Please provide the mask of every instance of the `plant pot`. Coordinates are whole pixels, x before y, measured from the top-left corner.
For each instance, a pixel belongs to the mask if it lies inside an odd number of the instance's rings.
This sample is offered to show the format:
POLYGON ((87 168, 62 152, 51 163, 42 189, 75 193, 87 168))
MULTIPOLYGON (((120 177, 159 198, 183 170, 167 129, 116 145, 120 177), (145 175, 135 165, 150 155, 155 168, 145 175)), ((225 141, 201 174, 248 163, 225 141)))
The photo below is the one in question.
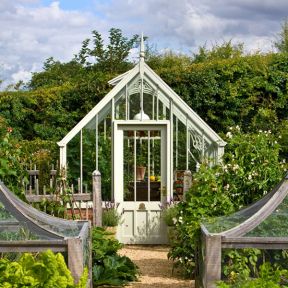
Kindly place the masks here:
POLYGON ((142 166, 136 166, 136 181, 143 181, 145 176, 146 167, 142 166))
POLYGON ((109 232, 110 235, 107 237, 111 238, 115 238, 116 236, 117 230, 117 226, 107 226, 105 229, 106 232, 109 232))

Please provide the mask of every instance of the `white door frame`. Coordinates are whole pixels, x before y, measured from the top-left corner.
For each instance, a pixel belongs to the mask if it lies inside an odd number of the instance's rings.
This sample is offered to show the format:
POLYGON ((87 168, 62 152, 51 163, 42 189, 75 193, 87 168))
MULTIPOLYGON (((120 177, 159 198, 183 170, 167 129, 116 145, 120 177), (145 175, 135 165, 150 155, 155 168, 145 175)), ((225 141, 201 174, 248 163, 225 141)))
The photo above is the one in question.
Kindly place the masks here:
MULTIPOLYGON (((128 130, 161 130, 161 201, 149 202, 153 210, 160 215, 161 211, 159 205, 160 203, 164 204, 171 199, 173 192, 171 188, 171 159, 170 154, 171 150, 170 143, 170 123, 168 120, 148 121, 141 121, 133 120, 127 121, 119 120, 115 120, 113 126, 113 164, 113 185, 112 183, 113 191, 113 198, 116 203, 121 203, 118 207, 118 212, 124 211, 123 188, 124 187, 123 180, 123 140, 123 131, 128 130), (162 179, 162 175, 165 175, 165 179, 162 179)), ((166 234, 163 228, 163 223, 161 224, 162 234, 165 233, 164 238, 155 239, 150 242, 144 242, 148 244, 163 244, 167 241, 166 234)), ((121 227, 118 227, 117 237, 121 242, 128 243, 141 243, 141 240, 136 241, 131 238, 131 241, 126 239, 126 240, 121 237, 121 227)), ((132 211, 139 202, 135 200, 130 202, 125 202, 125 209, 130 206, 132 211)), ((136 226, 134 231, 137 231, 136 226)))

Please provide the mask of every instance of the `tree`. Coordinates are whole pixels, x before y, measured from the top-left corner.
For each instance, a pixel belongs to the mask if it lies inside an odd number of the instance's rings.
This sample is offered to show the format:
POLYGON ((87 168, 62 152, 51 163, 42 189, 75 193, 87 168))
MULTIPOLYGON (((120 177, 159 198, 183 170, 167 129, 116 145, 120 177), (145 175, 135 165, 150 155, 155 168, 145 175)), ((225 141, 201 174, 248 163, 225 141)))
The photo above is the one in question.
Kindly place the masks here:
POLYGON ((198 53, 193 53, 194 59, 193 63, 198 63, 219 59, 228 59, 242 56, 243 54, 243 47, 244 47, 243 43, 239 43, 235 45, 232 44, 231 40, 227 42, 223 42, 221 45, 217 44, 212 47, 209 51, 204 44, 204 46, 200 46, 199 49, 198 53))
POLYGON ((126 71, 130 64, 127 58, 128 58, 130 51, 135 45, 139 39, 139 35, 134 35, 129 39, 123 36, 121 29, 111 28, 109 31, 109 44, 105 47, 103 38, 99 32, 95 30, 92 33, 93 41, 92 39, 93 47, 89 49, 89 44, 91 43, 91 39, 86 39, 82 42, 82 46, 80 52, 75 56, 75 60, 79 63, 85 66, 89 66, 93 65, 95 69, 96 68, 102 71, 112 72, 122 72, 126 71), (94 64, 88 61, 94 58, 94 64))
POLYGON ((275 47, 277 48, 280 53, 287 53, 288 51, 288 19, 286 18, 282 24, 281 27, 282 30, 278 33, 278 38, 276 42, 274 42, 275 47))

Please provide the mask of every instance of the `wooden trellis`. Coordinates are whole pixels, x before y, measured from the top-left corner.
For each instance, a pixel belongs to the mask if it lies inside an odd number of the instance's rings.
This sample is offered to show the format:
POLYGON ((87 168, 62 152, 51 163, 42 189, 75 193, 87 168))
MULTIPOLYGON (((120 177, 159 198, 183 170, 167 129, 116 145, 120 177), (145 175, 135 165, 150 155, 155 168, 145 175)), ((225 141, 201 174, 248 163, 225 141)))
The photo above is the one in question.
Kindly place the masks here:
MULTIPOLYGON (((39 183, 41 179, 40 171, 35 164, 33 169, 27 170, 29 177, 29 182, 25 190, 25 196, 28 202, 32 204, 39 203, 52 202, 56 202, 63 203, 62 198, 64 194, 69 197, 69 203, 65 207, 65 215, 69 218, 74 216, 83 220, 89 220, 93 223, 96 221, 95 216, 96 212, 96 208, 95 197, 93 197, 93 191, 88 191, 86 186, 83 193, 80 188, 80 177, 78 180, 78 188, 75 188, 73 184, 69 187, 64 187, 69 189, 64 189, 63 185, 59 185, 59 182, 66 180, 58 180, 57 177, 59 178, 58 171, 52 165, 49 175, 49 185, 43 185, 40 187, 39 183), (65 192, 69 190, 69 193, 65 192)), ((44 210, 46 210, 46 204, 44 204, 44 210)), ((99 185, 97 189, 102 189, 99 185)), ((94 190, 94 194, 98 192, 94 190)), ((98 191, 101 194, 101 191, 98 191)))

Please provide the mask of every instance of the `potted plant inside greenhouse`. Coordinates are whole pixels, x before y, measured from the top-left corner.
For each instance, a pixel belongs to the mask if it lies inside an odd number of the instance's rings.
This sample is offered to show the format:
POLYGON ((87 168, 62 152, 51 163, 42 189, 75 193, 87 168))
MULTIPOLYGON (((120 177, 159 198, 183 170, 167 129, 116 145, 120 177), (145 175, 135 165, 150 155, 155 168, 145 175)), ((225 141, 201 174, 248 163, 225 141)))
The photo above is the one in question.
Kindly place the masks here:
POLYGON ((136 145, 137 145, 136 160, 136 181, 144 181, 145 177, 146 169, 148 163, 147 162, 148 156, 147 142, 146 138, 148 137, 147 132, 148 131, 138 131, 136 135, 137 138, 139 138, 139 140, 136 145))

